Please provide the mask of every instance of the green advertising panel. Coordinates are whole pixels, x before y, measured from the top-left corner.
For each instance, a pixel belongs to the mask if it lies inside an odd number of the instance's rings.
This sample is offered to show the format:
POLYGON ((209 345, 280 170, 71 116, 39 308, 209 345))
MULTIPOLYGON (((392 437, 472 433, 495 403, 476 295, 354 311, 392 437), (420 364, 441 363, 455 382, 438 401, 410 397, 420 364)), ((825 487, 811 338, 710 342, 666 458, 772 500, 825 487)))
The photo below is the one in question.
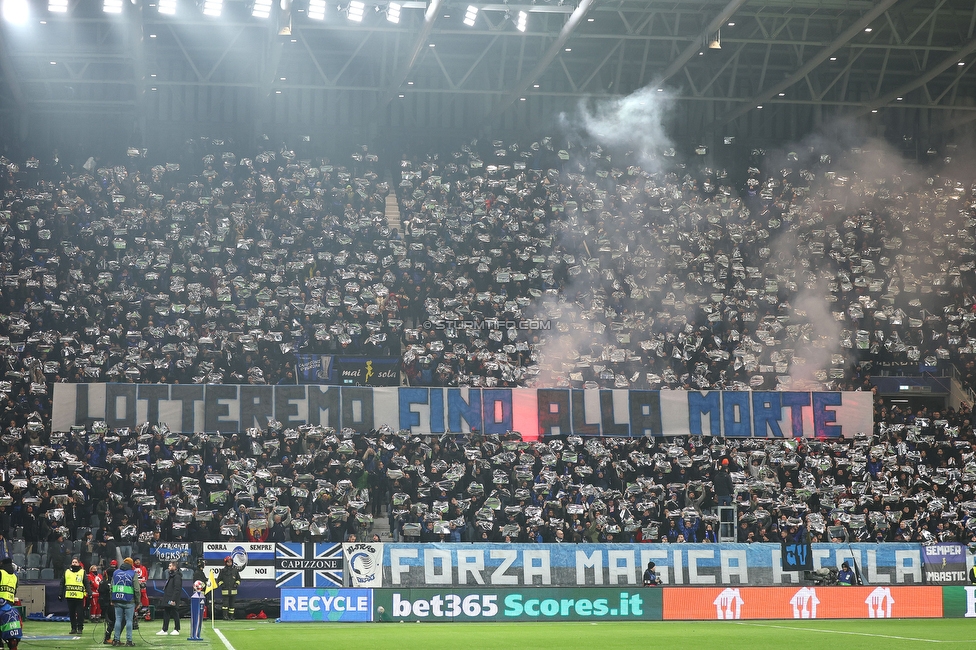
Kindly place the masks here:
POLYGON ((421 621, 468 622, 472 621, 635 620, 662 620, 662 601, 660 588, 549 588, 530 587, 509 589, 499 588, 389 589, 373 589, 376 620, 389 621, 421 621))
POLYGON ((943 587, 943 618, 976 617, 976 586, 951 586, 947 587, 943 587))

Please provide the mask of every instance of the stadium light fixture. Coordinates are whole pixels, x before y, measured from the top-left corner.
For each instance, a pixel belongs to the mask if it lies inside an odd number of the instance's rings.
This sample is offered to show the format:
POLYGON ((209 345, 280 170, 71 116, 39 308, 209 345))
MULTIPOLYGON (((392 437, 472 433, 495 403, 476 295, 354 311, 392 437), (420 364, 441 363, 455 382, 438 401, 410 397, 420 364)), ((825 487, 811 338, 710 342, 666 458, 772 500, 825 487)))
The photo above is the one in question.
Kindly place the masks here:
POLYGON ((205 0, 204 4, 203 13, 204 15, 214 17, 219 17, 222 13, 223 0, 205 0))
POLYGON ((252 9, 252 17, 264 19, 268 18, 271 12, 272 2, 271 0, 255 0, 252 9))
POLYGON ((523 11, 519 11, 517 18, 516 25, 516 29, 521 32, 525 32, 527 28, 527 24, 528 16, 527 12, 523 11))
POLYGON ((464 16, 463 20, 463 24, 470 27, 474 26, 479 9, 473 5, 469 5, 464 16))
POLYGON ((103 0, 103 12, 113 14, 121 14, 123 9, 123 0, 103 0))
POLYGON ((390 2, 387 8, 386 15, 386 19, 390 22, 395 24, 399 24, 402 5, 395 2, 390 2))
POLYGON ((66 13, 68 10, 68 0, 49 0, 48 5, 48 11, 54 13, 66 13))
POLYGON ((157 7, 158 13, 165 15, 175 15, 177 10, 177 0, 158 0, 158 4, 157 7))
POLYGON ((30 16, 30 9, 27 0, 3 0, 2 11, 3 18, 8 22, 17 25, 21 25, 27 22, 30 16))
POLYGON ((358 0, 350 0, 347 10, 347 18, 351 21, 358 22, 362 22, 365 14, 365 3, 358 0))
POLYGON ((308 18, 315 20, 324 20, 326 11, 326 0, 309 0, 308 11, 308 18))

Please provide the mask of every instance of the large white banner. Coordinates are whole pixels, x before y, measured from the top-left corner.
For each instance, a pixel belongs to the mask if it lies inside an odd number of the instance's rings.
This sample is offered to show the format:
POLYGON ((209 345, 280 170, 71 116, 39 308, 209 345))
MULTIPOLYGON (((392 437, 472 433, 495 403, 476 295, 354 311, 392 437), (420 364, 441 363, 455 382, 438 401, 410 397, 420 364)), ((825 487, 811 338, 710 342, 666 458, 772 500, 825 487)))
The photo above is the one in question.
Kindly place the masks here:
POLYGON ((365 587, 382 587, 383 553, 384 543, 343 543, 344 554, 346 563, 349 586, 354 588, 365 587))
POLYGON ((111 428, 134 427, 144 422, 165 423, 173 432, 239 432, 251 427, 266 428, 271 417, 289 428, 305 424, 352 428, 362 432, 385 425, 419 434, 465 433, 474 430, 491 434, 516 430, 529 440, 548 435, 645 436, 707 435, 733 437, 793 437, 842 438, 873 430, 872 394, 868 392, 681 391, 537 389, 402 388, 339 387, 315 385, 271 386, 232 385, 54 384, 53 431, 67 431, 71 426, 103 421, 111 428))

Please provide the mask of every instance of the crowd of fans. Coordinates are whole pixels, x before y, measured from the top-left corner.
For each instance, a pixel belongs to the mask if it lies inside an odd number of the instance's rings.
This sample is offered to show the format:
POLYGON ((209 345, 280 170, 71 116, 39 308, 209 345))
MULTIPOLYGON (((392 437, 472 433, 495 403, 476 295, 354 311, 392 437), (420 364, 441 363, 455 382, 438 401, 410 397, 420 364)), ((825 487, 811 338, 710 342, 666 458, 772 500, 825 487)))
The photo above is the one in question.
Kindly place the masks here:
POLYGON ((893 165, 884 150, 843 152, 841 160, 808 148, 761 163, 759 154, 737 188, 725 170, 658 159, 651 170, 638 166, 636 154, 613 155, 597 147, 556 151, 550 140, 522 149, 495 141, 493 150, 480 154, 467 147, 451 157, 402 162, 399 194, 413 273, 409 312, 419 326, 404 330, 404 359, 412 380, 435 385, 551 385, 575 387, 725 389, 863 388, 874 366, 935 367, 949 359, 970 363, 974 350, 968 336, 973 317, 974 219, 971 180, 948 175, 928 177, 893 165), (511 324, 527 318, 527 326, 510 325, 494 330, 463 325, 492 319, 511 324))
POLYGON ((150 423, 136 430, 50 431, 50 384, 57 382, 296 383, 295 352, 403 356, 404 380, 414 385, 553 386, 671 389, 868 389, 877 366, 930 367, 956 361, 968 382, 976 381, 972 340, 975 188, 946 165, 939 174, 897 168, 878 151, 802 152, 755 158, 734 183, 726 171, 663 154, 650 163, 633 154, 544 140, 521 147, 498 142, 400 162, 391 176, 364 147, 345 164, 299 158, 286 148, 241 158, 214 140, 197 160, 172 165, 131 149, 127 163, 104 167, 92 159, 75 168, 60 160, 0 161, 3 311, 0 321, 3 462, 0 533, 21 532, 29 545, 82 539, 83 561, 148 550, 155 541, 246 540, 341 540, 372 533, 373 517, 387 516, 394 539, 473 541, 718 541, 720 520, 711 506, 735 501, 737 541, 774 541, 809 532, 815 540, 971 540, 973 437, 969 410, 912 413, 877 405, 875 430, 848 441, 564 438, 534 442, 480 435, 421 438, 390 430, 355 432, 312 427, 182 435, 150 423), (401 210, 402 233, 389 225, 383 210, 392 190, 401 210))
POLYGON ((386 516, 394 540, 557 542, 777 542, 809 534, 812 541, 976 541, 974 443, 970 411, 891 413, 878 401, 876 430, 845 440, 674 438, 580 438, 573 435, 529 443, 513 433, 505 436, 473 434, 421 437, 387 428, 361 433, 316 427, 253 429, 239 436, 176 435, 149 425, 137 431, 77 431, 70 435, 53 434, 36 445, 11 445, 7 454, 0 532, 20 527, 27 544, 83 537, 82 561, 148 552, 156 542, 232 541, 345 541, 373 535, 374 517, 386 516), (717 505, 735 505, 724 518, 717 505))

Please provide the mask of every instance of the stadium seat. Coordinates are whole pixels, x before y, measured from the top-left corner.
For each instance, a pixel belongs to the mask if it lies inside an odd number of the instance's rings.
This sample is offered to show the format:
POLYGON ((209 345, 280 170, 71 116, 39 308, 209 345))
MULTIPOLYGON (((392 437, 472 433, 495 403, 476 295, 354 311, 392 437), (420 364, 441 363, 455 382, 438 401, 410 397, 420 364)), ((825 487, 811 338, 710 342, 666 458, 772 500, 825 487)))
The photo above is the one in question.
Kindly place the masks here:
POLYGON ((17 554, 26 554, 26 542, 22 539, 17 539, 13 541, 12 553, 17 554))
POLYGON ((41 568, 42 564, 42 558, 41 554, 37 553, 32 553, 27 556, 27 562, 26 564, 27 568, 41 568))
POLYGON ((24 574, 25 580, 32 581, 39 580, 40 570, 35 568, 27 569, 24 574))
POLYGON ((13 563, 17 566, 22 568, 26 567, 27 561, 25 553, 21 553, 15 552, 12 556, 13 563))
POLYGON ((40 580, 55 580, 54 568, 45 568, 40 571, 40 580))

